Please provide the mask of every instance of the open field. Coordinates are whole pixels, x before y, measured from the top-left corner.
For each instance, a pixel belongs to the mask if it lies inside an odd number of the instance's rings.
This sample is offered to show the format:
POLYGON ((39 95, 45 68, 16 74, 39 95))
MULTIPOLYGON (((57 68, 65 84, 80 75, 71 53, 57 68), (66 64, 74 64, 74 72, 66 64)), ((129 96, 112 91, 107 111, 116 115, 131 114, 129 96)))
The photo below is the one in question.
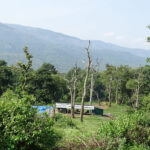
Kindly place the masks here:
MULTIPOLYGON (((58 147, 60 147, 68 145, 69 143, 73 143, 77 142, 79 143, 81 138, 91 138, 92 136, 92 135, 96 134, 97 131, 101 122, 105 122, 109 120, 117 117, 121 114, 125 114, 127 111, 128 106, 121 106, 114 104, 112 104, 112 107, 108 107, 105 105, 104 115, 105 113, 110 114, 114 117, 112 118, 103 116, 93 115, 84 115, 84 121, 82 122, 80 122, 80 115, 78 114, 76 114, 74 119, 72 119, 74 126, 68 126, 64 127, 60 125, 57 126, 57 122, 55 128, 60 132, 58 133, 62 133, 62 137, 63 137, 59 143, 57 143, 58 147)), ((70 114, 62 114, 65 116, 70 116, 70 114)), ((103 106, 104 108, 104 105, 103 106)))

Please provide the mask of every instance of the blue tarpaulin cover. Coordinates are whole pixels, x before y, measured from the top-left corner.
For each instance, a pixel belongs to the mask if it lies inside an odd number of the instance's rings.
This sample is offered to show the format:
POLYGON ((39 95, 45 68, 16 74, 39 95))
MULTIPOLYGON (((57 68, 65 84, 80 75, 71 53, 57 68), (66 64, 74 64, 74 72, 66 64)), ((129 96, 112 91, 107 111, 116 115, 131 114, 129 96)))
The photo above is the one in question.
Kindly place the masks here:
MULTIPOLYGON (((38 111, 38 113, 42 113, 46 112, 47 108, 49 110, 50 108, 54 109, 54 107, 52 106, 32 106, 32 107, 37 109, 38 111)), ((50 113, 49 111, 47 112, 50 113)))

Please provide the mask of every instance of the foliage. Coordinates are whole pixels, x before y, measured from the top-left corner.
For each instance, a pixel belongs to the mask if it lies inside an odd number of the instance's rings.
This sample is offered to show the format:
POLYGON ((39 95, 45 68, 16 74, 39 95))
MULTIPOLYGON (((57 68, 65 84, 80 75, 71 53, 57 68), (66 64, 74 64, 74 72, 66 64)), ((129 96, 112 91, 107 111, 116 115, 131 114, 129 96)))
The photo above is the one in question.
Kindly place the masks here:
POLYGON ((7 63, 6 62, 1 60, 0 63, 0 94, 1 96, 3 92, 5 92, 7 88, 10 88, 13 84, 13 75, 11 71, 10 67, 6 66, 7 63))
POLYGON ((135 79, 131 79, 127 81, 129 82, 126 83, 126 88, 129 89, 134 90, 137 86, 137 81, 136 83, 135 79))
POLYGON ((102 138, 108 139, 112 139, 112 141, 115 141, 117 145, 116 148, 117 149, 120 144, 118 140, 119 139, 125 140, 124 146, 132 147, 133 149, 138 145, 145 144, 145 146, 149 147, 150 145, 150 119, 147 118, 148 116, 137 112, 136 113, 128 115, 122 115, 118 118, 114 120, 110 120, 109 122, 105 123, 101 123, 99 129, 97 138, 100 139, 104 139, 102 138), (116 141, 117 139, 117 143, 116 141))
POLYGON ((48 104, 46 103, 51 103, 60 101, 64 96, 68 92, 66 83, 62 77, 58 74, 54 74, 54 69, 53 71, 50 69, 55 67, 47 67, 49 66, 53 66, 50 64, 43 64, 39 69, 35 71, 30 79, 27 90, 29 94, 33 94, 35 96, 36 100, 36 102, 42 102, 48 104))
POLYGON ((7 62, 4 60, 0 60, 0 67, 3 66, 7 66, 7 62))
POLYGON ((49 63, 43 63, 41 69, 46 70, 47 72, 47 69, 50 73, 54 74, 57 74, 58 73, 54 65, 53 65, 49 63))
MULTIPOLYGON (((75 68, 73 68, 67 73, 62 75, 56 70, 55 66, 49 63, 45 63, 39 68, 35 70, 32 69, 32 56, 28 51, 28 47, 24 47, 23 51, 24 51, 27 63, 18 63, 19 68, 15 66, 8 67, 6 62, 4 60, 0 60, 0 96, 3 95, 0 99, 0 149, 14 149, 18 150, 39 149, 51 149, 54 147, 59 136, 55 129, 59 129, 66 133, 65 139, 75 136, 75 140, 79 142, 76 148, 98 149, 117 150, 115 149, 124 150, 129 149, 134 150, 139 149, 141 150, 150 149, 150 121, 149 117, 150 109, 150 65, 146 65, 142 67, 135 68, 131 68, 128 66, 116 66, 107 64, 105 70, 94 72, 95 82, 94 87, 93 100, 102 101, 109 101, 109 105, 114 108, 104 111, 111 113, 112 120, 106 120, 108 119, 94 116, 86 116, 85 120, 82 124, 75 118, 73 121, 68 115, 57 114, 54 120, 50 119, 45 113, 43 117, 37 115, 37 111, 33 108, 31 104, 36 103, 47 104, 61 101, 68 102, 71 96, 67 87, 67 83, 73 84, 72 76, 75 68), (132 106, 125 112, 127 106, 124 107, 124 105, 132 106), (120 104, 125 109, 121 109, 120 104), (7 89, 12 89, 14 93, 9 90, 7 89), (114 105, 114 102, 120 105, 114 105), (136 103, 136 109, 133 109, 135 105, 136 103), (66 82, 66 79, 71 82, 66 82), (91 141, 88 141, 89 136, 91 141), (98 133, 96 131, 98 127, 98 133), (31 93, 34 97, 30 95, 31 93)), ((86 74, 86 70, 77 67, 77 79, 78 79, 76 91, 76 101, 80 102, 83 91, 84 78, 86 74)), ((90 95, 90 85, 92 76, 90 74, 87 78, 87 94, 83 95, 86 102, 88 103, 90 95)), ((44 61, 49 60, 49 56, 43 50, 44 61)), ((150 63, 150 58, 146 58, 147 63, 150 63)), ((67 60, 74 60, 75 57, 71 57, 67 60)), ((59 51, 63 56, 64 50, 59 51)), ((146 39, 150 42, 150 36, 146 39)), ((53 40, 52 45, 57 41, 53 40)), ((47 49, 47 45, 46 47, 43 49, 47 49)), ((108 55, 109 50, 106 54, 108 55)))
POLYGON ((145 95, 149 94, 150 89, 149 91, 150 87, 150 66, 149 65, 145 65, 143 73, 144 74, 143 81, 143 85, 141 93, 145 95))
POLYGON ((52 129, 54 122, 47 116, 41 117, 37 117, 37 112, 33 107, 32 109, 31 102, 35 99, 33 98, 35 97, 24 94, 23 93, 22 98, 18 98, 20 97, 12 92, 12 91, 9 90, 1 97, 0 102, 0 142, 1 150, 9 149, 13 150, 27 150, 31 149, 35 150, 42 149, 42 150, 51 149, 55 144, 58 137, 53 128, 52 129))
POLYGON ((73 121, 69 116, 65 116, 59 113, 58 114, 57 113, 55 117, 56 125, 62 128, 73 127, 71 128, 76 127, 75 123, 73 121))
MULTIPOLYGON (((36 70, 32 70, 31 67, 32 62, 31 58, 33 57, 29 53, 27 47, 25 47, 26 57, 29 58, 27 64, 21 63, 19 68, 14 66, 8 67, 5 61, 1 60, 0 73, 0 81, 1 85, 0 90, 0 94, 6 91, 7 88, 11 88, 14 91, 20 92, 24 89, 29 94, 33 94, 36 100, 36 103, 46 104, 56 102, 66 102, 70 101, 70 94, 67 83, 62 74, 58 73, 54 66, 48 63, 44 63, 40 68, 36 70)), ((101 102, 105 100, 106 102, 109 99, 117 104, 126 104, 134 108, 136 97, 136 92, 138 88, 138 81, 140 81, 140 86, 142 86, 139 91, 139 97, 140 99, 139 104, 142 102, 141 98, 144 94, 145 96, 149 93, 150 85, 150 69, 149 65, 144 66, 143 68, 141 67, 134 69, 127 66, 122 66, 116 67, 111 65, 107 65, 106 71, 96 72, 95 75, 95 80, 93 96, 93 101, 97 101, 101 102), (138 75, 140 68, 142 68, 143 72, 142 75, 142 79, 138 80, 138 75), (110 79, 112 80, 110 84, 110 79)), ((80 102, 83 90, 83 85, 84 81, 85 71, 80 68, 77 69, 78 72, 77 77, 78 79, 76 91, 76 102, 80 102)), ((90 84, 91 76, 89 76, 87 83, 87 88, 86 101, 89 101, 90 94, 90 84)), ((73 67, 65 76, 70 82, 74 68, 73 67)))
POLYGON ((27 64, 24 64, 20 62, 18 63, 19 67, 23 69, 24 73, 25 73, 31 68, 32 64, 32 58, 33 56, 28 52, 28 48, 26 45, 23 49, 24 52, 26 56, 27 61, 28 60, 27 64))
POLYGON ((148 94, 148 95, 143 97, 142 100, 141 104, 142 110, 149 112, 150 112, 150 94, 148 94))
POLYGON ((28 52, 28 48, 26 45, 23 49, 24 52, 27 60, 27 64, 24 64, 20 62, 18 62, 18 67, 19 65, 21 72, 22 70, 22 78, 20 78, 21 80, 20 81, 21 85, 21 89, 24 90, 26 89, 27 81, 30 79, 28 79, 30 75, 29 75, 32 65, 32 60, 33 56, 28 52))

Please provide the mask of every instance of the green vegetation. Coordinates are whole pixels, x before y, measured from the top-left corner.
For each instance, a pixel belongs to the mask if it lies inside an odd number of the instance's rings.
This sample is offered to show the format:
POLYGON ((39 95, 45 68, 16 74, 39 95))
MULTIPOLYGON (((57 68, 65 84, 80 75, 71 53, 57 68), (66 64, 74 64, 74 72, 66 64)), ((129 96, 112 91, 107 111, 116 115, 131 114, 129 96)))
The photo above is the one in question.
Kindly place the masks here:
POLYGON ((37 110, 33 109, 31 103, 34 99, 34 97, 24 94, 23 93, 20 97, 11 91, 9 90, 5 93, 4 93, 0 100, 0 149, 3 150, 9 149, 12 150, 27 150, 31 149, 36 150, 45 149, 52 149, 55 144, 59 136, 54 130, 53 128, 54 122, 48 116, 38 117, 37 114, 37 110))
POLYGON ((139 149, 143 150, 150 149, 150 98, 150 65, 148 64, 142 67, 134 68, 127 66, 121 66, 117 67, 109 64, 106 65, 106 70, 100 72, 92 63, 93 71, 89 65, 88 76, 86 70, 76 66, 65 74, 59 73, 53 65, 45 62, 39 69, 35 70, 32 67, 32 55, 28 52, 28 48, 25 46, 24 51, 27 61, 26 63, 20 63, 16 66, 7 66, 7 62, 1 60, 0 63, 0 141, 0 149, 19 150, 28 150, 33 149, 38 150, 47 150, 51 149, 56 150, 68 149, 69 150, 78 149, 93 150, 91 149, 108 150, 134 150, 139 149), (55 119, 50 118, 46 113, 42 115, 37 114, 37 110, 32 107, 34 105, 55 105, 56 102, 63 102, 70 103, 72 98, 76 103, 81 104, 82 95, 84 91, 82 87, 86 86, 85 104, 90 106, 89 101, 91 97, 91 82, 93 77, 93 83, 92 104, 96 106, 104 109, 104 116, 84 115, 83 123, 79 121, 80 114, 75 113, 75 118, 71 118, 69 114, 64 114, 56 113, 55 119), (87 76, 86 85, 84 84, 85 76, 87 76))
MULTIPOLYGON (((100 129, 102 129, 101 126, 102 125, 106 126, 108 123, 116 118, 121 118, 121 116, 125 115, 127 116, 129 108, 126 106, 119 106, 115 104, 112 104, 112 106, 110 109, 107 105, 107 109, 105 110, 104 111, 105 114, 111 113, 113 115, 111 119, 111 117, 98 116, 92 115, 88 115, 84 117, 84 122, 80 122, 79 117, 79 115, 76 115, 76 118, 72 119, 71 120, 70 115, 68 116, 65 115, 65 117, 68 117, 69 122, 73 122, 74 125, 72 126, 69 125, 66 127, 67 124, 64 125, 63 119, 62 122, 62 126, 56 124, 55 128, 63 135, 61 140, 57 144, 57 145, 61 150, 61 148, 68 149, 88 149, 88 147, 92 149, 91 144, 91 141, 95 140, 93 147, 99 147, 95 142, 101 142, 100 138, 99 137, 100 129), (66 126, 65 127, 65 128, 62 127, 66 126), (73 145, 74 147, 71 146, 73 145)), ((114 130, 116 129, 115 127, 114 130)))
POLYGON ((106 144, 109 150, 110 149, 135 149, 135 146, 137 150, 138 149, 142 147, 144 148, 142 149, 150 149, 150 135, 149 137, 150 131, 150 121, 149 117, 147 120, 148 115, 144 115, 146 114, 136 112, 136 113, 128 115, 122 115, 118 118, 114 120, 110 120, 110 121, 106 123, 102 123, 99 128, 98 134, 97 135, 97 139, 104 140, 108 140, 106 144), (111 145, 110 143, 111 140, 111 145))

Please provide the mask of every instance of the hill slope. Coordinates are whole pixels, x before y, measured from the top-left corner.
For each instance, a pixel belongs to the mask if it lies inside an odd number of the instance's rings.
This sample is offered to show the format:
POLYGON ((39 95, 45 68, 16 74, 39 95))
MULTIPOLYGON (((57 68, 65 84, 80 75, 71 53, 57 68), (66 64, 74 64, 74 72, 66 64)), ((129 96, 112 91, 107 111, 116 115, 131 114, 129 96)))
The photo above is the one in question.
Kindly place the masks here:
MULTIPOLYGON (((77 38, 58 33, 43 29, 23 26, 17 25, 8 24, 4 24, 0 23, 0 59, 4 59, 10 64, 16 64, 16 62, 25 60, 22 50, 23 46, 28 46, 30 51, 34 57, 33 63, 35 68, 38 68, 44 62, 49 62, 55 65, 58 70, 62 72, 68 71, 72 67, 77 60, 79 66, 83 66, 82 60, 86 58, 86 54, 84 49, 89 42, 85 40, 81 40, 77 38)), ((141 65, 145 63, 145 58, 150 56, 150 51, 143 50, 139 49, 133 49, 122 47, 108 43, 100 41, 92 41, 91 49, 91 53, 94 58, 98 58, 102 63, 102 69, 106 63, 117 65, 129 65, 135 67, 141 65)))

